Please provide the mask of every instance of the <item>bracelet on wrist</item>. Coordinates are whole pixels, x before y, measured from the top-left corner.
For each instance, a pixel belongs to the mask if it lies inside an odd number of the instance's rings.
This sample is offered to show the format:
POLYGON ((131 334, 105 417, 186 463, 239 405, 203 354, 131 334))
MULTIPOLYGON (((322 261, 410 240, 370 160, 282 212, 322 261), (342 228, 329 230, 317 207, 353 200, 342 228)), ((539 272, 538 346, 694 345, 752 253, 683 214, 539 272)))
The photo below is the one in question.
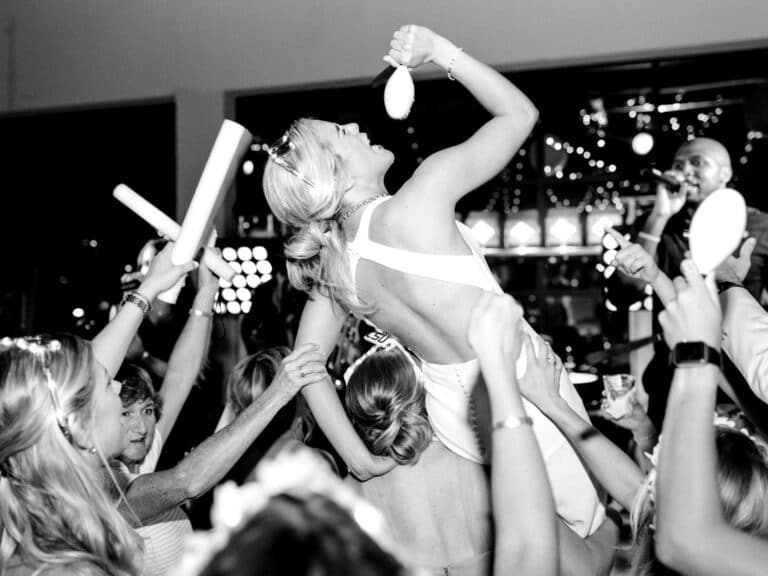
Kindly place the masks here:
POLYGON ((533 422, 531 418, 527 416, 518 417, 516 416, 510 416, 493 424, 492 430, 494 431, 502 429, 513 429, 518 428, 522 426, 532 426, 533 422))
POLYGON ((131 291, 124 296, 121 302, 121 307, 126 305, 128 303, 132 304, 138 307, 144 315, 147 313, 153 308, 150 300, 138 291, 131 291))
POLYGON ((453 75, 453 69, 457 58, 460 53, 463 52, 463 48, 457 47, 450 60, 447 69, 447 76, 449 80, 454 81, 457 79, 453 75))
POLYGON ((195 308, 191 308, 189 312, 190 317, 191 316, 202 317, 213 317, 213 314, 214 315, 212 311, 206 311, 201 309, 195 308))

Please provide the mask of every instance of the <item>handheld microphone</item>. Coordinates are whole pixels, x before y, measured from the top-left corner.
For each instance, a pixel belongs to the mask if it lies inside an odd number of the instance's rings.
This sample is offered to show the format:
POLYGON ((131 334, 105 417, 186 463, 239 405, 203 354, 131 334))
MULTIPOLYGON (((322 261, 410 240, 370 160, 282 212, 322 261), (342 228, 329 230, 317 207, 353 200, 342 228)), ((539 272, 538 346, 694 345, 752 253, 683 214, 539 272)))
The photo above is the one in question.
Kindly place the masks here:
POLYGON ((680 191, 682 184, 677 180, 663 173, 659 170, 655 168, 650 168, 641 170, 641 175, 658 183, 664 184, 669 190, 675 193, 680 191))

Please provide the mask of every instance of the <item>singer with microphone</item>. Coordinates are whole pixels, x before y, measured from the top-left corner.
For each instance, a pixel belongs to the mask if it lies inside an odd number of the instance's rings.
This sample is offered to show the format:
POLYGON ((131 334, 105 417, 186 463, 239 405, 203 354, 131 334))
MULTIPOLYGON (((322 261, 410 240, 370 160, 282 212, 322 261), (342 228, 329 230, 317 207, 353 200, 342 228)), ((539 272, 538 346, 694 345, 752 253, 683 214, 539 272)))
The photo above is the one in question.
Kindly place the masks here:
MULTIPOLYGON (((633 226, 633 242, 639 244, 655 259, 659 269, 671 278, 680 275, 680 264, 689 248, 688 233, 692 217, 699 204, 711 193, 727 186, 733 175, 730 156, 726 148, 718 141, 708 138, 696 138, 681 145, 676 152, 670 169, 663 173, 654 169, 644 172, 646 176, 656 182, 656 198, 652 209, 646 216, 638 218, 633 226)), ((655 344, 654 356, 644 371, 642 381, 649 396, 648 415, 660 431, 673 371, 669 368, 669 351, 663 339, 655 344)), ((751 257, 751 269, 742 284, 759 300, 763 288, 767 285, 768 265, 768 214, 749 207, 747 225, 747 234, 756 241, 751 257)), ((750 390, 738 371, 726 358, 724 373, 738 395, 741 389, 750 390)), ((654 334, 662 334, 657 315, 664 307, 654 294, 654 310, 653 327, 654 334)), ((615 274, 625 292, 632 285, 642 288, 634 279, 622 274, 615 274)), ((726 289, 732 284, 722 283, 720 290, 726 289)))

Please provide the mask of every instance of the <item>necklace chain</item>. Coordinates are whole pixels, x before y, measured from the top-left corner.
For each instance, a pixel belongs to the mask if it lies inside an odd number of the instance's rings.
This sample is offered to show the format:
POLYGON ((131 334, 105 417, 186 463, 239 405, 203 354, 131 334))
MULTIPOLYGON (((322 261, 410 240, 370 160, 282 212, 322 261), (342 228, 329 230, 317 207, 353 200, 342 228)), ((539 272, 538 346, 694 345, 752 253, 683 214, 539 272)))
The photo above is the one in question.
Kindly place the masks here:
POLYGON ((341 226, 348 218, 361 209, 376 200, 389 196, 388 194, 380 194, 375 196, 371 197, 360 202, 349 208, 342 213, 338 219, 338 222, 341 226))

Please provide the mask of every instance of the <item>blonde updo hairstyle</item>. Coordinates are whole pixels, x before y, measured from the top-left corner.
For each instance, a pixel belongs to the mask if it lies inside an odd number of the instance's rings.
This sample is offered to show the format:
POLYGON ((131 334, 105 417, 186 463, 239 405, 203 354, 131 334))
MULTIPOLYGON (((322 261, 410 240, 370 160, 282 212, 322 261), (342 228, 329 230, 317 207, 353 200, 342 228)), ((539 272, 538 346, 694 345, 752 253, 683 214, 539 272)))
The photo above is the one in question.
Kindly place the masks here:
POLYGON ((344 194, 350 187, 350 181, 340 158, 332 148, 320 141, 315 130, 320 121, 304 118, 293 123, 284 136, 290 144, 282 146, 278 162, 270 156, 265 166, 263 184, 266 199, 272 213, 289 228, 289 236, 285 244, 285 251, 289 281, 297 289, 308 292, 316 288, 335 303, 352 312, 363 314, 370 312, 370 308, 357 298, 350 273, 345 238, 341 226, 336 219, 345 208, 344 194))
POLYGON ((89 575, 92 571, 122 576, 139 573, 136 564, 139 553, 135 536, 108 496, 101 475, 83 457, 84 452, 98 449, 82 443, 92 444, 96 434, 93 402, 95 360, 89 343, 73 335, 58 335, 55 339, 44 337, 0 343, 0 573, 12 561, 19 559, 28 564, 47 566, 75 566, 89 575), (32 342, 36 352, 28 348, 32 342))
MULTIPOLYGON (((733 527, 746 533, 763 538, 768 537, 768 466, 765 451, 748 436, 736 430, 718 425, 715 429, 717 453, 717 482, 724 518, 733 527)), ((632 562, 631 576, 664 576, 678 574, 660 563, 655 555, 654 534, 655 504, 654 500, 655 482, 645 482, 636 496, 630 515, 630 523, 635 543, 632 562)))
POLYGON ((377 351, 366 358, 356 367, 347 384, 345 402, 352 424, 372 454, 391 457, 399 464, 408 464, 416 462, 431 440, 432 430, 426 415, 424 387, 413 361, 405 355, 409 353, 398 347, 377 351))

